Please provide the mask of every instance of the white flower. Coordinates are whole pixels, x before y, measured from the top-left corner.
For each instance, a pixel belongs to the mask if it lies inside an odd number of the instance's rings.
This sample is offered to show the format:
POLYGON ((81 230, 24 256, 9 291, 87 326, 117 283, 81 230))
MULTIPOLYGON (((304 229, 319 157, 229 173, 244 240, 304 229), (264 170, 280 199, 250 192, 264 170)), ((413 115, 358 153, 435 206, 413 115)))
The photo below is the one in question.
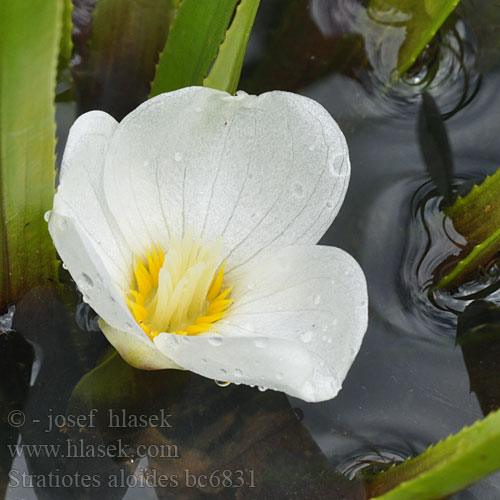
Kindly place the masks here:
POLYGON ((235 96, 207 88, 193 87, 158 96, 141 105, 119 124, 105 112, 94 111, 83 115, 72 126, 63 159, 60 181, 48 227, 59 254, 90 306, 98 313, 103 332, 128 363, 143 369, 183 368, 217 380, 261 386, 285 392, 310 402, 335 397, 358 351, 367 325, 367 290, 363 272, 353 258, 340 249, 315 245, 335 218, 346 193, 350 172, 348 152, 343 133, 325 109, 311 99, 284 92, 269 92, 258 97, 239 93, 235 96))

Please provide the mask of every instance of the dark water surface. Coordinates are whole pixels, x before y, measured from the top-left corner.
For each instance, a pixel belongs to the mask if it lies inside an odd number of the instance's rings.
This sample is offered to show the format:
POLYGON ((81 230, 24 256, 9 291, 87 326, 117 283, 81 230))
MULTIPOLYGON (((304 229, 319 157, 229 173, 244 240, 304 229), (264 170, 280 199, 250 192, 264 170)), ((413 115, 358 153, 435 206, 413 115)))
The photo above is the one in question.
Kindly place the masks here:
MULTIPOLYGON (((12 459, 12 451, 3 446, 0 456, 1 489, 7 499, 63 498, 190 499, 212 498, 231 499, 365 499, 364 487, 359 480, 349 481, 366 463, 398 461, 421 452, 429 446, 468 425, 499 405, 499 366, 487 354, 499 353, 498 342, 476 350, 457 344, 457 329, 489 322, 484 304, 459 298, 495 284, 495 269, 453 295, 429 293, 437 266, 448 256, 457 255, 462 242, 439 209, 442 200, 422 157, 416 120, 423 90, 430 93, 441 110, 453 154, 455 186, 495 172, 500 160, 500 59, 495 48, 499 45, 500 7, 492 2, 465 2, 427 49, 427 56, 396 85, 387 85, 399 48, 397 31, 381 45, 374 45, 378 27, 361 25, 363 2, 316 0, 309 2, 262 1, 240 87, 251 93, 283 88, 317 99, 337 119, 347 138, 353 171, 347 198, 338 217, 321 243, 343 247, 359 261, 369 281, 370 321, 363 345, 337 399, 312 405, 277 393, 233 385, 223 388, 194 374, 172 371, 148 373, 130 368, 114 354, 63 268, 58 293, 48 289, 33 290, 15 308, 13 331, 0 336, 2 363, 2 415, 5 423, 13 410, 23 411, 25 422, 18 427, 4 423, 0 431, 5 444, 49 444, 59 448, 12 459), (109 412, 153 418, 146 427, 111 427, 109 412), (204 485, 202 475, 212 475, 212 484, 204 485), (112 456, 117 442, 124 456, 112 456), (162 412, 171 416, 158 427, 162 412), (217 488, 215 477, 227 482, 217 488), (71 417, 82 419, 76 427, 71 417)), ((452 498, 463 500, 499 500, 500 474, 495 474, 452 498)), ((73 117, 74 105, 61 102, 58 109, 60 152, 73 117)), ((499 291, 478 297, 498 304, 499 291)))

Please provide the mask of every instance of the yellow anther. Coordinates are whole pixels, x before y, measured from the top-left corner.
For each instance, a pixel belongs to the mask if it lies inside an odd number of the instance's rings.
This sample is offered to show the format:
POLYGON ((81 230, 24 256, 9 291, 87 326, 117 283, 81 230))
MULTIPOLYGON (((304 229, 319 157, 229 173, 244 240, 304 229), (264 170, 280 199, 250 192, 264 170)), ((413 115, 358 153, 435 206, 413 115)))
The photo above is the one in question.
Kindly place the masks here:
POLYGON ((128 294, 127 304, 135 320, 151 340, 163 332, 181 335, 196 335, 207 331, 226 314, 228 307, 234 302, 227 298, 232 291, 232 287, 222 290, 225 262, 219 267, 220 242, 213 245, 204 245, 202 241, 193 239, 193 234, 188 232, 183 238, 173 237, 170 242, 170 247, 165 255, 160 247, 149 250, 142 259, 137 258, 134 269, 135 284, 128 294))

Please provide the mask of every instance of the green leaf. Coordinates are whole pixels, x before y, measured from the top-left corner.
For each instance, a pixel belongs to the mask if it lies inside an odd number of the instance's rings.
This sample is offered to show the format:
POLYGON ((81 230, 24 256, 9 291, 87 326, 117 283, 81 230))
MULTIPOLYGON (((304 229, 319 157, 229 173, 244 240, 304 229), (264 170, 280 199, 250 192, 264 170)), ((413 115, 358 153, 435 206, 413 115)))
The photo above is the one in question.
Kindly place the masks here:
POLYGON ((73 47, 71 38, 73 25, 72 20, 73 5, 72 0, 63 0, 62 25, 60 41, 59 56, 58 70, 61 71, 69 67, 73 47))
POLYGON ((226 91, 232 94, 236 93, 248 41, 259 5, 260 0, 242 0, 236 11, 234 19, 227 33, 224 41, 220 47, 218 56, 208 76, 203 83, 204 86, 226 91))
POLYGON ((43 214, 51 207, 54 191, 55 129, 54 106, 56 71, 62 20, 62 0, 1 0, 0 5, 0 220, 1 227, 0 264, 0 306, 17 301, 28 289, 55 278, 57 268, 54 249, 43 214))
POLYGON ((158 64, 154 81, 152 86, 151 97, 161 93, 175 90, 192 85, 202 85, 216 57, 220 46, 224 38, 237 4, 239 0, 183 0, 179 6, 178 12, 171 26, 167 42, 158 64))
POLYGON ((178 0, 99 0, 93 10, 87 0, 74 0, 75 8, 75 59, 77 63, 73 68, 73 72, 78 113, 100 108, 120 120, 148 98, 159 55, 165 44, 170 24, 177 8, 178 0))
POLYGON ((500 249, 500 168, 493 176, 487 177, 482 184, 474 186, 470 192, 464 197, 458 197, 454 204, 444 212, 452 219, 455 229, 472 245, 472 249, 468 249, 460 255, 457 263, 453 269, 439 281, 435 288, 444 288, 462 283, 476 273, 481 267, 485 267, 500 249))
POLYGON ((405 31, 405 38, 399 49, 397 66, 394 70, 393 79, 397 80, 413 65, 426 46, 436 34, 448 17, 458 5, 461 0, 370 0, 368 11, 371 19, 379 20, 381 24, 386 24, 390 26, 402 26, 405 31))
POLYGON ((410 459, 379 474, 368 482, 370 498, 378 500, 439 500, 461 490, 500 469, 500 409, 476 423, 430 448, 416 458, 410 459))

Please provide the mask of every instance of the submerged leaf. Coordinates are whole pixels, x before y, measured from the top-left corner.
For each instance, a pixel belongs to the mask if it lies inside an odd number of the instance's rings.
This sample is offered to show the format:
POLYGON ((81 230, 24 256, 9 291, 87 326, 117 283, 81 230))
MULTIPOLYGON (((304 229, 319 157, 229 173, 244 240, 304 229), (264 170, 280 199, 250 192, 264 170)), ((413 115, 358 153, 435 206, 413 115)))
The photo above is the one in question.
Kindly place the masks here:
POLYGON ((418 123, 418 132, 420 147, 427 169, 443 198, 446 205, 451 204, 453 195, 452 188, 453 166, 453 158, 445 126, 438 107, 432 96, 425 91, 422 96, 422 103, 419 114, 418 123))
POLYGON ((0 308, 21 298, 28 289, 55 279, 57 268, 55 253, 43 214, 51 207, 54 190, 55 133, 54 106, 56 70, 62 20, 62 0, 1 0, 0 5, 0 220, 2 234, 0 250, 0 308))
POLYGON ((415 62, 426 46, 436 34, 448 17, 458 5, 461 0, 370 0, 368 10, 369 16, 384 25, 405 27, 405 37, 399 49, 397 65, 394 69, 393 78, 395 80, 401 77, 415 62))
POLYGON ((227 33, 224 41, 220 47, 218 55, 208 77, 203 82, 204 86, 226 91, 233 95, 237 89, 247 45, 250 34, 259 5, 260 0, 241 0, 240 4, 237 9, 234 19, 227 33))
POLYGON ((217 55, 220 45, 223 41, 237 4, 239 0, 188 0, 184 0, 179 4, 178 12, 172 24, 167 42, 159 60, 151 92, 151 97, 163 93, 194 85, 202 85, 217 55))
POLYGON ((378 500, 434 500, 441 499, 461 490, 500 469, 500 410, 478 421, 471 426, 429 448, 422 454, 375 476, 368 484, 370 498, 378 500))
MULTIPOLYGON (((115 353, 83 377, 74 389, 68 408, 68 414, 88 414, 93 407, 97 410, 96 427, 73 432, 88 445, 101 441, 110 443, 120 438, 133 450, 151 445, 167 451, 169 446, 176 445, 178 453, 174 460, 158 455, 149 457, 149 467, 160 475, 180 477, 175 498, 199 499, 199 490, 182 481, 186 469, 196 476, 227 470, 246 470, 245 481, 237 490, 237 498, 243 500, 285 498, 328 498, 366 499, 361 480, 349 480, 338 472, 325 456, 300 421, 298 410, 294 410, 286 396, 269 390, 262 392, 255 388, 231 384, 223 389, 214 382, 184 371, 173 370, 147 371, 132 368, 115 353), (120 417, 120 422, 137 415, 143 419, 152 417, 152 425, 114 427, 109 425, 111 412, 120 417), (168 426, 154 425, 154 417, 163 414, 168 416, 168 426)), ((208 493, 223 495, 227 489, 215 480, 204 489, 208 493)), ((104 456, 99 462, 106 468, 111 461, 104 456)), ((90 472, 97 466, 94 460, 90 472)))
POLYGON ((459 317, 457 328, 457 343, 461 347, 469 376, 471 391, 475 392, 484 414, 500 408, 500 307, 486 301, 475 301, 467 307, 459 317))

